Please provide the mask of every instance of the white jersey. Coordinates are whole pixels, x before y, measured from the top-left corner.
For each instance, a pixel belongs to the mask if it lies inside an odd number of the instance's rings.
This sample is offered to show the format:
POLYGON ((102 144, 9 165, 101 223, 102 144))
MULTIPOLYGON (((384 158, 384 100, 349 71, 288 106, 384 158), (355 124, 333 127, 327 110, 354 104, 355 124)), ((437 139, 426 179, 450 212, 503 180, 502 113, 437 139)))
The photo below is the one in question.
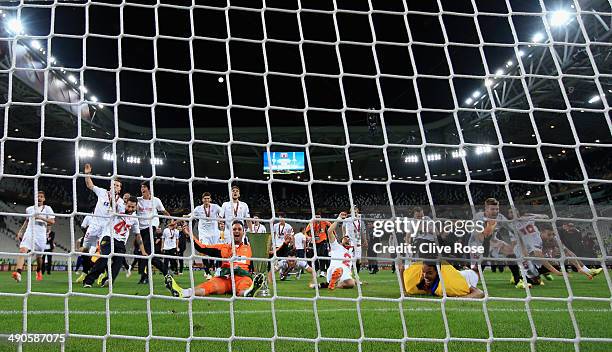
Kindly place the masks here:
MULTIPOLYGON (((499 213, 495 219, 489 219, 485 217, 484 212, 478 212, 474 217, 474 221, 479 221, 483 222, 483 226, 486 227, 486 220, 493 220, 497 221, 496 226, 490 238, 495 241, 499 240, 497 236, 499 232, 500 228, 505 228, 508 232, 510 236, 511 240, 515 241, 515 229, 511 228, 510 224, 507 219, 504 215, 499 213)), ((483 245, 483 241, 479 240, 477 237, 476 231, 471 233, 469 241, 469 246, 479 246, 483 245)))
POLYGON ((210 204, 208 208, 206 208, 202 205, 197 206, 193 211, 193 215, 198 221, 198 235, 200 239, 207 237, 213 237, 218 236, 218 217, 220 219, 221 207, 216 204, 210 204))
POLYGON ((126 243, 130 233, 139 234, 140 232, 139 223, 138 219, 134 217, 126 216, 126 214, 122 214, 115 216, 112 220, 111 226, 106 227, 104 233, 102 237, 109 236, 115 239, 126 243))
POLYGON ((166 210, 165 209, 160 199, 156 197, 152 197, 149 199, 145 199, 142 197, 138 197, 137 211, 137 215, 144 218, 139 219, 139 227, 143 229, 150 226, 154 226, 159 225, 159 219, 156 224, 152 220, 154 216, 158 214, 158 211, 162 212, 166 210))
POLYGON ((299 232, 294 235, 294 246, 296 250, 300 250, 304 249, 306 238, 306 236, 301 232, 299 232))
MULTIPOLYGON (((527 216, 513 221, 511 224, 516 229, 516 233, 522 237, 525 249, 528 254, 536 250, 542 250, 542 243, 541 234, 535 222, 536 217, 532 216, 527 216)), ((519 248, 516 248, 522 245, 517 241, 515 248, 515 253, 519 257, 519 248)))
POLYGON ((273 225, 274 246, 277 248, 281 246, 285 240, 285 236, 293 233, 293 229, 291 225, 287 223, 283 225, 279 224, 281 223, 277 223, 273 225))
POLYGON ((24 235, 32 235, 35 237, 46 238, 47 228, 47 222, 40 220, 35 219, 36 216, 42 217, 46 219, 54 219, 55 217, 53 210, 50 206, 46 205, 41 206, 31 206, 26 209, 26 214, 31 215, 28 219, 28 224, 24 235))
POLYGON ((81 228, 85 229, 89 227, 91 225, 92 221, 92 216, 90 215, 86 215, 81 224, 81 228))
POLYGON ((353 252, 353 248, 351 247, 347 248, 342 245, 336 241, 331 241, 330 245, 330 249, 329 256, 332 258, 330 264, 330 268, 335 268, 344 266, 350 268, 352 264, 353 252), (339 259, 343 257, 345 259, 339 259))
POLYGON ((247 232, 251 233, 266 233, 267 231, 266 227, 264 224, 258 223, 260 224, 253 224, 253 231, 251 232, 250 230, 247 232))
POLYGON ((164 229, 162 235, 163 245, 162 250, 169 250, 174 249, 178 246, 175 245, 179 235, 179 231, 176 229, 165 228, 167 229, 164 229))
POLYGON ((104 226, 110 222, 112 218, 110 217, 115 213, 121 213, 125 211, 124 201, 119 194, 114 194, 114 208, 113 205, 113 196, 111 192, 100 187, 94 186, 92 190, 96 195, 98 200, 95 207, 94 214, 91 225, 95 225, 104 226))
POLYGON ((461 270, 460 273, 464 278, 468 284, 468 286, 476 288, 479 280, 479 278, 477 274, 474 270, 468 269, 464 269, 466 270, 461 270))
POLYGON ((221 208, 220 218, 221 217, 225 219, 225 223, 226 229, 232 229, 232 222, 236 219, 245 222, 246 227, 246 218, 250 218, 250 213, 248 205, 244 202, 240 201, 237 203, 231 202, 224 202, 221 208))
POLYGON ((344 233, 349 236, 352 246, 359 247, 361 246, 361 241, 365 234, 365 222, 361 218, 361 216, 357 216, 356 218, 352 217, 349 217, 344 220, 342 225, 344 229, 344 233))

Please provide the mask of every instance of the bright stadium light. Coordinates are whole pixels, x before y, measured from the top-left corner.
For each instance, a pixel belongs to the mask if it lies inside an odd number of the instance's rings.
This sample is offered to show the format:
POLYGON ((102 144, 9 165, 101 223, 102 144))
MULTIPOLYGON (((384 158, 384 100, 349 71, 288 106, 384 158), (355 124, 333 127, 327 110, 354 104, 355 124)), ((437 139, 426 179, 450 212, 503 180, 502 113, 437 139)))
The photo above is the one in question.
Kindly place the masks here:
POLYGON ((87 89, 84 85, 80 86, 81 93, 82 91, 85 95, 86 94, 88 93, 88 89, 87 89))
POLYGON ((513 61, 509 60, 508 62, 507 60, 506 66, 509 67, 513 66, 513 61))
POLYGON ((427 161, 436 161, 441 160, 441 155, 439 153, 436 153, 432 154, 428 154, 427 157, 427 161))
POLYGON ((596 95, 592 97, 588 100, 589 101, 587 102, 592 104, 601 100, 600 96, 598 95, 596 95))
POLYGON ((11 18, 7 23, 7 29, 11 32, 15 34, 20 34, 22 33, 24 29, 22 24, 20 20, 15 18, 11 18))
POLYGON ((223 83, 224 82, 224 78, 223 77, 219 77, 218 80, 219 83, 223 83))
POLYGON ((471 104, 473 101, 473 99, 471 98, 467 98, 465 102, 467 104, 471 104))
POLYGON ((493 80, 489 79, 485 79, 485 83, 483 84, 487 87, 489 87, 493 84, 493 80))
POLYGON ((410 156, 406 156, 404 160, 405 163, 417 163, 419 159, 418 156, 414 155, 408 155, 410 156))
POLYGON ((523 57, 525 54, 523 50, 519 50, 518 53, 519 57, 523 57))
POLYGON ((112 154, 107 152, 103 153, 103 160, 111 161, 115 159, 114 158, 112 154))
POLYGON ((456 151, 453 151, 451 154, 453 159, 456 159, 461 157, 465 157, 466 155, 466 151, 464 150, 460 150, 456 151))
POLYGON ((39 41, 37 40, 32 40, 30 44, 33 49, 41 49, 41 45, 39 41))
POLYGON ((499 68, 501 69, 496 70, 495 75, 500 76, 504 74, 504 73, 503 69, 499 68))
POLYGON ((536 43, 541 42, 545 38, 543 33, 539 32, 532 36, 532 42, 536 43))
POLYGON ((71 74, 71 75, 68 76, 68 80, 72 83, 74 84, 78 81, 77 80, 75 76, 71 74))
POLYGON ((139 157, 133 156, 128 156, 126 160, 128 164, 129 163, 136 164, 140 164, 141 160, 139 157))
POLYGON ((571 20, 570 13, 564 10, 559 10, 553 12, 550 18, 550 22, 551 26, 556 27, 564 26, 565 25, 571 20))
POLYGON ((473 99, 474 97, 475 99, 480 97, 481 96, 481 92, 479 91, 474 91, 472 95, 473 99))
POLYGON ((150 161, 152 165, 163 165, 163 160, 160 158, 159 158, 153 157, 155 158, 151 158, 150 161))
POLYGON ((98 98, 95 96, 91 96, 90 99, 92 102, 96 103, 98 102, 98 98))
POLYGON ((490 153, 492 150, 493 149, 489 146, 480 146, 476 148, 475 153, 477 155, 485 154, 486 153, 490 153))
POLYGON ((49 57, 49 61, 51 64, 55 64, 57 62, 55 58, 56 57, 51 56, 49 57))
POLYGON ((90 158, 94 157, 95 153, 96 152, 92 149, 90 149, 83 147, 82 146, 79 150, 79 157, 82 158, 90 158))

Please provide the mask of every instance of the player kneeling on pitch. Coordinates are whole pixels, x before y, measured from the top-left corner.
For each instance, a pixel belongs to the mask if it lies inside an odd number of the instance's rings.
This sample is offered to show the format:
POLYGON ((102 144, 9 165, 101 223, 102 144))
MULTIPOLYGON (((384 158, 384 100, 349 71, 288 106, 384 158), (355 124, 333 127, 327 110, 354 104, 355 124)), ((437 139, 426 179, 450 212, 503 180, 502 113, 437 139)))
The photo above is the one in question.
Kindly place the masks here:
POLYGON ((417 262, 410 265, 403 273, 403 282, 405 291, 407 295, 428 294, 439 296, 443 296, 445 290, 446 296, 453 297, 476 298, 483 298, 484 294, 477 286, 479 278, 476 272, 471 269, 459 271, 446 262, 441 265, 441 276, 435 263, 429 263, 417 262), (442 276, 442 283, 439 277, 442 276))
POLYGON ((245 234, 243 221, 234 220, 232 224, 233 244, 224 244, 204 245, 196 238, 191 234, 194 241, 194 248, 198 251, 211 257, 230 258, 234 256, 239 257, 232 261, 223 261, 220 272, 216 276, 194 288, 181 288, 170 274, 165 276, 166 286, 173 296, 178 297, 204 296, 216 294, 219 295, 232 293, 232 286, 235 286, 237 296, 253 297, 264 283, 264 275, 260 273, 253 277, 249 271, 250 259, 252 256, 251 246, 242 242, 245 234))
MULTIPOLYGON (((341 212, 338 218, 329 228, 327 233, 330 245, 330 250, 329 254, 331 261, 327 273, 327 282, 319 284, 319 288, 327 288, 331 290, 338 288, 349 289, 355 287, 355 281, 353 278, 351 270, 352 266, 352 261, 354 254, 354 248, 351 244, 351 240, 348 234, 343 236, 339 244, 336 238, 336 232, 342 232, 336 230, 345 220, 347 216, 347 212, 341 212)), ((315 285, 311 284, 310 287, 314 288, 315 285)))

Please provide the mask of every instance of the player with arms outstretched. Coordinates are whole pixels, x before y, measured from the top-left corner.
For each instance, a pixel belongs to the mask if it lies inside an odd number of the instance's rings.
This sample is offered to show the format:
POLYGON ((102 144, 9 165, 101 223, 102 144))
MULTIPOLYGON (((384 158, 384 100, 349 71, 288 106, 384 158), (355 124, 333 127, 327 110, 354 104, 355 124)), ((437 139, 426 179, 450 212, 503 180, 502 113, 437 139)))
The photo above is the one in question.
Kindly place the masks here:
POLYGON ((194 288, 181 288, 170 274, 165 276, 166 286, 173 296, 178 297, 183 297, 216 295, 231 294, 235 286, 236 296, 241 296, 250 297, 254 296, 264 283, 265 279, 264 275, 260 273, 253 276, 249 271, 249 267, 252 256, 251 246, 243 242, 245 233, 244 223, 238 220, 234 220, 232 224, 233 244, 221 244, 207 245, 202 243, 192 235, 194 242, 194 248, 201 253, 214 257, 224 258, 239 257, 232 261, 223 261, 221 269, 216 276, 194 288))
MULTIPOLYGON (((31 251, 43 252, 45 248, 47 237, 47 226, 55 224, 55 216, 53 210, 50 206, 44 204, 46 199, 44 191, 38 191, 37 196, 37 205, 28 207, 25 212, 31 216, 26 219, 18 231, 17 237, 20 241, 19 250, 20 253, 27 253, 31 251)), ((16 269, 12 274, 13 279, 20 283, 21 275, 25 261, 24 255, 17 258, 16 269)), ((37 267, 36 280, 41 282, 42 278, 43 259, 41 254, 36 254, 37 267)))

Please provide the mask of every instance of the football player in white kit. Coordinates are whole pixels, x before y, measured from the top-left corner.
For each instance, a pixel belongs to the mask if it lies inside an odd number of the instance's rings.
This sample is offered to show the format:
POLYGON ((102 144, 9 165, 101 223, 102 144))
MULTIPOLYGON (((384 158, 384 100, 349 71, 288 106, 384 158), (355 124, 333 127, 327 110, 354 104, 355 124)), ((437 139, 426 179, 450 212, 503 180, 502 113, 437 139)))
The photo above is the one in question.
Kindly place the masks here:
MULTIPOLYGON (((102 255, 117 254, 126 254, 126 245, 130 232, 138 236, 140 235, 139 221, 136 217, 128 216, 133 214, 136 210, 138 201, 136 197, 130 197, 125 205, 125 211, 111 218, 110 226, 105 227, 103 235, 100 241, 100 252, 102 255), (113 240, 113 246, 110 245, 113 240)), ((83 281, 83 288, 91 288, 94 281, 107 270, 107 266, 108 258, 100 257, 83 281)), ((124 256, 113 256, 111 266, 111 271, 112 283, 115 280, 125 260, 124 256)), ((145 250, 141 239, 137 242, 143 254, 145 250)), ((108 275, 101 282, 101 286, 106 286, 108 279, 108 275)))
MULTIPOLYGON (((124 212, 124 202, 120 195, 122 185, 120 180, 116 179, 113 180, 111 189, 107 190, 100 187, 95 186, 90 176, 92 169, 91 164, 84 164, 85 181, 86 187, 94 192, 97 197, 97 202, 88 228, 83 241, 83 244, 79 251, 85 253, 91 253, 90 248, 96 248, 106 228, 110 223, 112 214, 119 213, 124 212)), ((91 256, 83 255, 83 274, 75 281, 78 283, 82 282, 92 266, 91 256)))
MULTIPOLYGON (((220 216, 225 219, 225 229, 232 229, 232 222, 235 220, 239 220, 247 223, 247 232, 253 232, 253 228, 251 220, 247 220, 247 218, 250 218, 250 213, 248 205, 244 202, 240 201, 240 188, 235 185, 231 187, 231 194, 232 200, 229 202, 224 202, 221 207, 222 208, 220 216)), ((246 239, 244 243, 248 243, 248 239, 246 239)))
POLYGON ((362 245, 367 248, 366 238, 366 226, 365 222, 362 218, 359 207, 355 206, 354 209, 355 217, 351 216, 346 219, 345 220, 342 225, 342 233, 343 237, 348 235, 351 241, 351 245, 354 250, 354 257, 357 258, 355 265, 358 274, 361 267, 362 245))
POLYGON ((342 233, 335 230, 346 219, 347 215, 345 212, 341 212, 338 218, 329 228, 327 233, 330 245, 330 250, 329 254, 331 261, 327 273, 327 282, 319 284, 319 287, 333 290, 337 288, 348 289, 355 287, 355 281, 353 278, 351 268, 352 268, 353 248, 351 245, 351 238, 347 235, 342 237, 339 244, 336 237, 336 233, 342 233))
POLYGON ((251 233, 259 234, 260 233, 266 233, 267 231, 266 227, 265 225, 261 223, 259 216, 256 215, 253 217, 254 221, 252 228, 253 226, 253 230, 251 233))
MULTIPOLYGON (((219 229, 219 223, 220 215, 222 210, 220 206, 211 202, 212 198, 210 192, 204 192, 201 197, 202 205, 199 205, 194 209, 192 214, 194 218, 198 220, 198 237, 200 242, 206 245, 214 245, 219 243, 219 238, 220 234, 219 229)), ((214 269, 214 260, 202 259, 203 268, 207 276, 211 275, 211 269, 214 269)))
MULTIPOLYGON (((279 220, 280 221, 272 226, 272 239, 271 247, 269 251, 269 258, 273 258, 275 252, 277 257, 286 257, 289 250, 281 250, 281 248, 287 249, 287 245, 283 246, 287 241, 292 242, 293 230, 292 226, 285 221, 285 214, 281 212, 278 213, 279 220)), ((268 263, 268 282, 272 282, 273 271, 271 269, 273 265, 276 268, 278 266, 270 261, 268 263)))
MULTIPOLYGON (((44 251, 47 239, 47 226, 55 224, 55 216, 52 208, 44 203, 46 199, 44 191, 38 191, 37 196, 37 205, 26 208, 26 214, 30 215, 24 222, 18 231, 17 236, 18 240, 20 240, 19 253, 27 253, 31 251, 42 252, 44 251)), ((17 258, 16 269, 12 274, 12 278, 19 282, 21 281, 21 274, 25 261, 24 255, 17 258)), ((43 259, 41 252, 36 254, 37 267, 36 280, 41 282, 42 278, 43 259)))

